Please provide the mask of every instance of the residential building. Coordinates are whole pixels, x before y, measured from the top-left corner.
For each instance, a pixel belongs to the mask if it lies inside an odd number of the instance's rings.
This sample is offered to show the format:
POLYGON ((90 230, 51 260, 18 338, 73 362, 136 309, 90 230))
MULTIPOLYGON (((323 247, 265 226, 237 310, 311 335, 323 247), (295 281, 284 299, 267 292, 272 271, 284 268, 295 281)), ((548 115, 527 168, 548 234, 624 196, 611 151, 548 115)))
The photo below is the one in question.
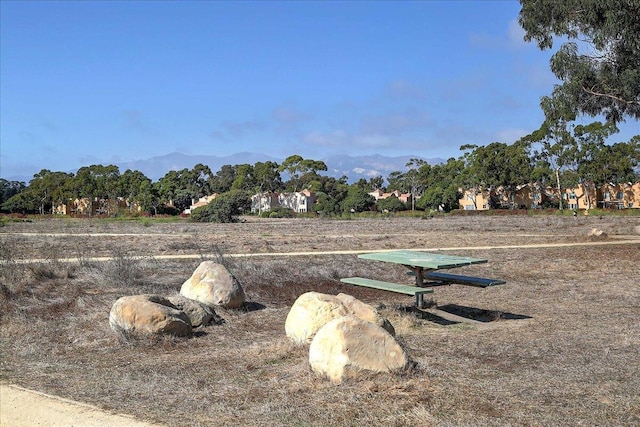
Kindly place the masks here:
POLYGON ((412 200, 412 193, 402 193, 397 190, 390 192, 383 192, 381 189, 377 189, 367 194, 371 195, 377 201, 381 199, 385 199, 389 197, 394 196, 402 202, 406 204, 410 204, 412 200))
POLYGON ((294 212, 301 213, 311 212, 312 208, 316 201, 316 197, 315 193, 307 189, 300 192, 286 193, 258 193, 252 196, 251 212, 258 213, 270 210, 279 207, 293 210, 294 212))
POLYGON ((194 198, 193 200, 192 198, 192 203, 189 208, 185 209, 182 214, 190 215, 193 210, 199 207, 208 205, 211 201, 215 199, 218 195, 217 193, 213 193, 213 194, 206 196, 200 197, 196 202, 194 198))

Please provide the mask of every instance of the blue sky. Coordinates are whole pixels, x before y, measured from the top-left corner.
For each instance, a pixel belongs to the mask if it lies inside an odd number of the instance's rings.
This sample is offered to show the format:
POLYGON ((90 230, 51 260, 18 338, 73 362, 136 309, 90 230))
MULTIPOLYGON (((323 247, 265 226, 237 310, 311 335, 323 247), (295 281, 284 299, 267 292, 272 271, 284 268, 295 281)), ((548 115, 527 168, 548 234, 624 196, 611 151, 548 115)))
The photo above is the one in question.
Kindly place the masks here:
MULTIPOLYGON (((459 157, 461 144, 486 145, 495 141, 510 143, 541 125, 540 97, 549 94, 556 80, 549 70, 550 51, 541 52, 533 43, 524 43, 517 19, 520 6, 517 1, 452 1, 392 2, 374 1, 287 2, 157 1, 0 1, 0 177, 31 176, 41 170, 72 171, 81 166, 132 161, 175 152, 221 156, 242 152, 264 153, 281 159, 295 153, 316 160, 332 154, 414 155, 424 157, 459 157)), ((625 141, 638 132, 638 121, 625 123, 613 142, 625 141)))

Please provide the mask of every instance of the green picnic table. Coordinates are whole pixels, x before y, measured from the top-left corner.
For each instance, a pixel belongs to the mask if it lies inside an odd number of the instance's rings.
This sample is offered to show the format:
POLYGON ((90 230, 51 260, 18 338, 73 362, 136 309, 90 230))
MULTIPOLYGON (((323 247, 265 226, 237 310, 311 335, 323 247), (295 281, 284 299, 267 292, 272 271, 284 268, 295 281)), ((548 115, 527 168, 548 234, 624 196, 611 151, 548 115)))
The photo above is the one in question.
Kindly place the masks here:
POLYGON ((405 285, 377 280, 358 277, 351 277, 340 280, 345 283, 416 296, 416 304, 420 309, 423 305, 423 294, 434 292, 428 285, 457 284, 480 287, 492 286, 507 283, 502 280, 442 273, 437 270, 445 270, 477 264, 488 263, 487 259, 464 257, 453 255, 406 250, 376 252, 359 254, 359 258, 402 265, 410 270, 409 273, 415 276, 415 286, 405 285))

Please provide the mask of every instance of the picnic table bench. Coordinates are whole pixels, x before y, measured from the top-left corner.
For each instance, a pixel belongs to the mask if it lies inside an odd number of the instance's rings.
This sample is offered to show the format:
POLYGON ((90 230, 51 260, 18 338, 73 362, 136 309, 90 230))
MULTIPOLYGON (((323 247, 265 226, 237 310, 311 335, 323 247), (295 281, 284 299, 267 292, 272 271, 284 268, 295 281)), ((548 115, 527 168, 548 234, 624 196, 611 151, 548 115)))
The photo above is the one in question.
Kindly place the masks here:
POLYGON ((423 295, 427 293, 432 293, 433 289, 425 286, 435 286, 449 284, 457 284, 484 288, 490 286, 505 284, 505 280, 442 273, 436 270, 456 268, 475 264, 486 263, 487 259, 474 258, 414 251, 386 251, 362 254, 358 255, 359 258, 393 263, 402 265, 410 270, 408 274, 415 276, 415 286, 358 277, 341 278, 341 282, 354 285, 410 295, 415 295, 417 307, 422 308, 424 304, 423 295))

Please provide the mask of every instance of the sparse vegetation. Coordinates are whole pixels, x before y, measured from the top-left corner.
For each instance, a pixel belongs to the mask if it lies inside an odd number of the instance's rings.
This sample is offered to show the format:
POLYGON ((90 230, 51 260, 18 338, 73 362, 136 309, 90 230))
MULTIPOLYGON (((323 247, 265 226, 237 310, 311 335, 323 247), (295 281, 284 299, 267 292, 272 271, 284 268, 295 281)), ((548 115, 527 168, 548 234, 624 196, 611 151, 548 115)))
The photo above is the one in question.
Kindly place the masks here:
POLYGON ((261 425, 355 426, 366 425, 555 425, 637 425, 640 420, 638 342, 640 295, 636 274, 640 243, 602 246, 513 248, 521 244, 589 243, 588 230, 598 226, 609 236, 634 234, 637 217, 497 216, 438 216, 426 221, 420 218, 354 219, 350 221, 324 221, 304 219, 251 219, 245 223, 155 223, 151 228, 138 221, 116 222, 76 220, 35 220, 29 223, 8 223, 0 232, 0 338, 2 342, 0 370, 1 380, 168 425, 261 425), (292 345, 283 333, 289 307, 301 293, 312 290, 335 294, 343 291, 378 307, 393 324, 399 341, 417 364, 414 370, 395 375, 366 375, 337 386, 315 376, 308 367, 308 349, 292 345), (243 310, 215 310, 226 322, 200 329, 190 338, 181 339, 170 337, 122 340, 108 328, 108 312, 120 296, 142 293, 174 294, 204 258, 222 260, 243 285, 250 302, 243 310), (358 259, 353 254, 272 256, 284 252, 409 248, 431 250, 493 245, 494 249, 456 249, 456 255, 488 257, 490 264, 467 267, 466 273, 504 278, 508 285, 487 289, 447 286, 437 288, 432 301, 440 309, 470 319, 469 323, 456 323, 426 312, 411 310, 412 298, 340 284, 339 278, 356 275, 406 282, 404 270, 358 259), (184 255, 192 258, 162 259, 162 255, 184 255), (41 266, 21 261, 39 257, 41 266), (110 261, 97 261, 94 257, 109 257, 110 261))

